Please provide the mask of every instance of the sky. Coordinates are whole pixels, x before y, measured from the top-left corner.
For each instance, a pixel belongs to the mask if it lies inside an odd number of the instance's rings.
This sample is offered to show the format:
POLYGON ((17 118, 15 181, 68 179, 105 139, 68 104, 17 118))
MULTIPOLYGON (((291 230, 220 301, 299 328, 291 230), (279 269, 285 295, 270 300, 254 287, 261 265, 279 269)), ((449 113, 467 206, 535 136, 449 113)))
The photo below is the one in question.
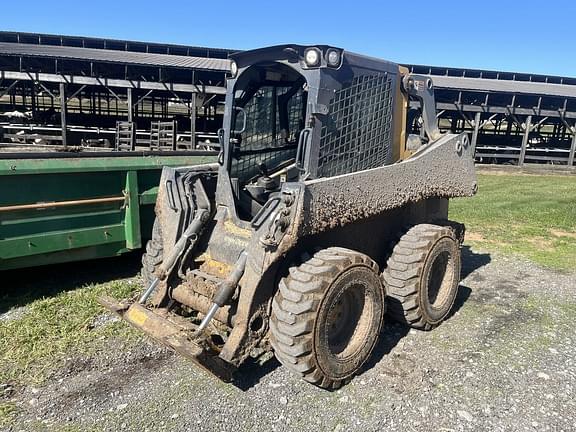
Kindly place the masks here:
POLYGON ((1 30, 86 36, 238 49, 248 49, 283 43, 326 44, 400 63, 404 63, 523 72, 576 77, 576 1, 543 1, 539 0, 509 1, 419 1, 333 1, 329 2, 292 0, 247 1, 145 1, 101 0, 93 1, 1 0, 0 15, 2 19, 1 30))

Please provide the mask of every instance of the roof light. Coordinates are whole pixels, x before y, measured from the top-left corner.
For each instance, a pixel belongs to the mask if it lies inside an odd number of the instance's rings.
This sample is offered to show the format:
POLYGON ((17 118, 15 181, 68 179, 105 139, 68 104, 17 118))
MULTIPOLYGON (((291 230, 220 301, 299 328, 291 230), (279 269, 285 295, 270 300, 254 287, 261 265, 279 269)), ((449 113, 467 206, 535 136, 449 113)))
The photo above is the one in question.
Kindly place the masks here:
POLYGON ((304 58, 305 62, 308 67, 315 67, 320 65, 321 53, 319 49, 317 48, 309 48, 305 51, 304 56, 304 58))
POLYGON ((235 78, 237 76, 238 72, 238 67, 236 62, 232 60, 230 66, 230 72, 231 78, 235 78))
POLYGON ((340 66, 342 56, 340 51, 333 49, 329 49, 326 54, 326 61, 328 65, 328 66, 336 68, 340 66))

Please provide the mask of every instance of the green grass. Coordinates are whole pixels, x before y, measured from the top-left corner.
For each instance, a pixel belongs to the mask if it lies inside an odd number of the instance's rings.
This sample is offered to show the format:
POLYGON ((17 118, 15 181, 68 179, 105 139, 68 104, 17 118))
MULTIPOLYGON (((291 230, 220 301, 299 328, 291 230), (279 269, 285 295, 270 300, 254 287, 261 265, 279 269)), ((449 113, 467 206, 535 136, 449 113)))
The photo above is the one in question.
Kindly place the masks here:
MULTIPOLYGON (((38 384, 45 380, 51 372, 63 364, 68 357, 78 354, 90 354, 95 352, 104 339, 113 335, 126 341, 137 334, 124 323, 117 322, 95 327, 91 325, 95 317, 104 313, 104 309, 95 300, 104 293, 119 298, 129 297, 137 287, 137 283, 130 283, 124 280, 96 285, 89 285, 70 291, 61 292, 53 296, 32 301, 26 305, 22 316, 10 320, 0 321, 0 383, 13 383, 17 385, 38 384)), ((0 300, 0 306, 8 300, 0 300)))
POLYGON ((479 191, 475 197, 451 200, 450 219, 466 223, 467 232, 467 242, 489 250, 521 255, 541 265, 555 269, 576 270, 576 176, 509 175, 484 174, 479 176, 479 191))
POLYGON ((12 403, 6 403, 0 402, 0 427, 4 427, 9 425, 17 413, 15 405, 12 403))

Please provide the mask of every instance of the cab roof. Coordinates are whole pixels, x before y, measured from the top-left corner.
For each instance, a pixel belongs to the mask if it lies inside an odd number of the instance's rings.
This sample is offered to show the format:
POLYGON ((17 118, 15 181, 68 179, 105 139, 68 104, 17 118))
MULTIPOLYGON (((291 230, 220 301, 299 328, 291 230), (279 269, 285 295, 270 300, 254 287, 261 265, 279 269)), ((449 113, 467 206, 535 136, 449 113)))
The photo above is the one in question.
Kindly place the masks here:
POLYGON ((277 61, 282 60, 298 62, 303 58, 305 50, 309 48, 318 48, 324 53, 329 49, 334 49, 342 51, 343 55, 343 64, 350 66, 378 70, 395 73, 398 71, 398 64, 385 60, 347 51, 335 46, 321 44, 315 45, 281 44, 252 50, 237 52, 230 55, 229 58, 237 63, 239 67, 244 67, 253 64, 265 61, 277 61))

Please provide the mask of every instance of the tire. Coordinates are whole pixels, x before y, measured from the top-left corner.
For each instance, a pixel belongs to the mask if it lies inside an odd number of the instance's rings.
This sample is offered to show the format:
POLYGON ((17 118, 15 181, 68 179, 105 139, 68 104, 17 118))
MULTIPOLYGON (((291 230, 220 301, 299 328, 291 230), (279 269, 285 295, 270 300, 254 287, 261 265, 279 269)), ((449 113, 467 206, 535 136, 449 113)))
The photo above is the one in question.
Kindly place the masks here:
POLYGON ((429 330, 437 326, 446 318, 453 306, 457 293, 460 280, 461 259, 459 235, 454 227, 429 224, 421 224, 413 227, 404 234, 394 248, 382 276, 388 297, 389 316, 397 321, 418 329, 429 330))
POLYGON ((146 244, 146 251, 142 257, 142 267, 141 274, 144 280, 145 287, 149 286, 155 278, 154 273, 156 269, 163 261, 163 242, 160 224, 156 219, 153 224, 152 237, 146 244))
POLYGON ((271 333, 271 343, 277 358, 284 366, 307 381, 323 388, 335 389, 347 382, 355 375, 370 356, 379 337, 385 309, 385 297, 384 288, 378 274, 378 265, 365 255, 351 250, 333 247, 319 251, 300 265, 290 268, 289 275, 280 281, 279 289, 273 300, 270 323, 271 333))

